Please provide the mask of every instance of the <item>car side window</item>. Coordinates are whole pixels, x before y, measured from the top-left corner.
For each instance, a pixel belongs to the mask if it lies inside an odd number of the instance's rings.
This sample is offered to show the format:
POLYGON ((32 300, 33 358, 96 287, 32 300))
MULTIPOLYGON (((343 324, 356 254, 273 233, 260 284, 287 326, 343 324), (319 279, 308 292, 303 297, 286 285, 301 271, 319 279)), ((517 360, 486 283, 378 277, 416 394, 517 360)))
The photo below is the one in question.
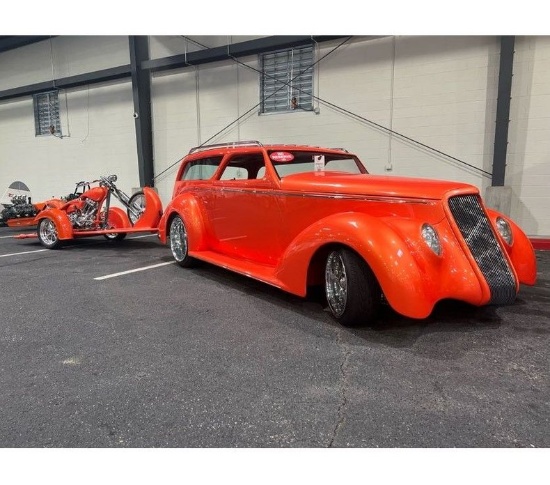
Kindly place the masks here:
POLYGON ((221 162, 222 156, 211 157, 190 162, 185 167, 181 180, 205 180, 209 179, 213 176, 221 162))
POLYGON ((257 154, 235 155, 228 162, 225 166, 220 176, 220 180, 252 180, 264 178, 265 173, 265 163, 262 153, 257 154))

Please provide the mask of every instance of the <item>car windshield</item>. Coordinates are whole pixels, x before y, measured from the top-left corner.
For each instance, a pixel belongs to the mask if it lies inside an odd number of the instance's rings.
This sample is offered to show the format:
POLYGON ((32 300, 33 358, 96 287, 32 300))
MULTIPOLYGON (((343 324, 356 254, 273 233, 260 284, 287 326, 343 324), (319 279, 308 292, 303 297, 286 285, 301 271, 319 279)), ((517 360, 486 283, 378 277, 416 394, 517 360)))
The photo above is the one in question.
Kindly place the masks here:
POLYGON ((318 152, 306 152, 294 151, 276 152, 274 151, 270 153, 270 158, 277 173, 280 178, 293 174, 322 171, 335 171, 353 174, 368 173, 361 162, 354 156, 343 154, 337 154, 318 152), (278 160, 285 159, 282 161, 278 160))

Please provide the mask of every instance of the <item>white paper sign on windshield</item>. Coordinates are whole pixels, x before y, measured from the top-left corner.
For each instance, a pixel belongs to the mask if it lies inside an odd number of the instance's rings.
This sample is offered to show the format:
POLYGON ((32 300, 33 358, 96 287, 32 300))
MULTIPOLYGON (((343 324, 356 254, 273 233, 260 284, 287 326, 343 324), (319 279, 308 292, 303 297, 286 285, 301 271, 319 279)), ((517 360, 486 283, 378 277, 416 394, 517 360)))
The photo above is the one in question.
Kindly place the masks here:
POLYGON ((314 168, 315 172, 324 171, 325 169, 325 157, 324 155, 320 155, 318 156, 314 156, 314 168))

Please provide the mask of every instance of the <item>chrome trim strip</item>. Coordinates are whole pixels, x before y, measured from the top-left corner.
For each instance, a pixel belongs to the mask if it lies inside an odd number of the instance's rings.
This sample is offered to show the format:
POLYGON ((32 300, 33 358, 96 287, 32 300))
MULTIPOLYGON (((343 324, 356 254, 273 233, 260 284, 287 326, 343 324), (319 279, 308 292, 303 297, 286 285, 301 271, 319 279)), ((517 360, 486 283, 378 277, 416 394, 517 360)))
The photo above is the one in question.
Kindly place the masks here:
POLYGON ((283 197, 318 198, 332 199, 355 200, 373 202, 398 203, 405 203, 431 205, 435 205, 438 201, 434 199, 418 198, 407 198, 388 196, 371 196, 359 194, 349 194, 335 193, 335 194, 319 192, 305 192, 283 191, 272 189, 268 190, 253 188, 234 188, 222 186, 195 186, 188 189, 195 190, 208 191, 217 190, 221 192, 251 193, 259 195, 267 195, 283 197))

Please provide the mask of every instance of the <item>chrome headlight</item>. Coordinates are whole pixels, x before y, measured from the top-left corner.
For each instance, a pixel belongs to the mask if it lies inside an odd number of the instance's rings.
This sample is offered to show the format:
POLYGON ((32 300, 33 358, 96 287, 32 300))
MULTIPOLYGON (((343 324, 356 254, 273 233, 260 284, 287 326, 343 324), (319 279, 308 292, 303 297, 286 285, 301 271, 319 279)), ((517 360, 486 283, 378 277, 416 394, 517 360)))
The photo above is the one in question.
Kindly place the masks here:
POLYGON ((513 234, 509 223, 505 219, 501 217, 496 217, 496 227, 499 233, 504 240, 508 245, 512 245, 513 241, 513 234))
POLYGON ((435 229, 431 225, 427 224, 423 224, 421 231, 422 238, 427 245, 437 256, 441 256, 441 246, 440 242, 439 237, 435 229))

